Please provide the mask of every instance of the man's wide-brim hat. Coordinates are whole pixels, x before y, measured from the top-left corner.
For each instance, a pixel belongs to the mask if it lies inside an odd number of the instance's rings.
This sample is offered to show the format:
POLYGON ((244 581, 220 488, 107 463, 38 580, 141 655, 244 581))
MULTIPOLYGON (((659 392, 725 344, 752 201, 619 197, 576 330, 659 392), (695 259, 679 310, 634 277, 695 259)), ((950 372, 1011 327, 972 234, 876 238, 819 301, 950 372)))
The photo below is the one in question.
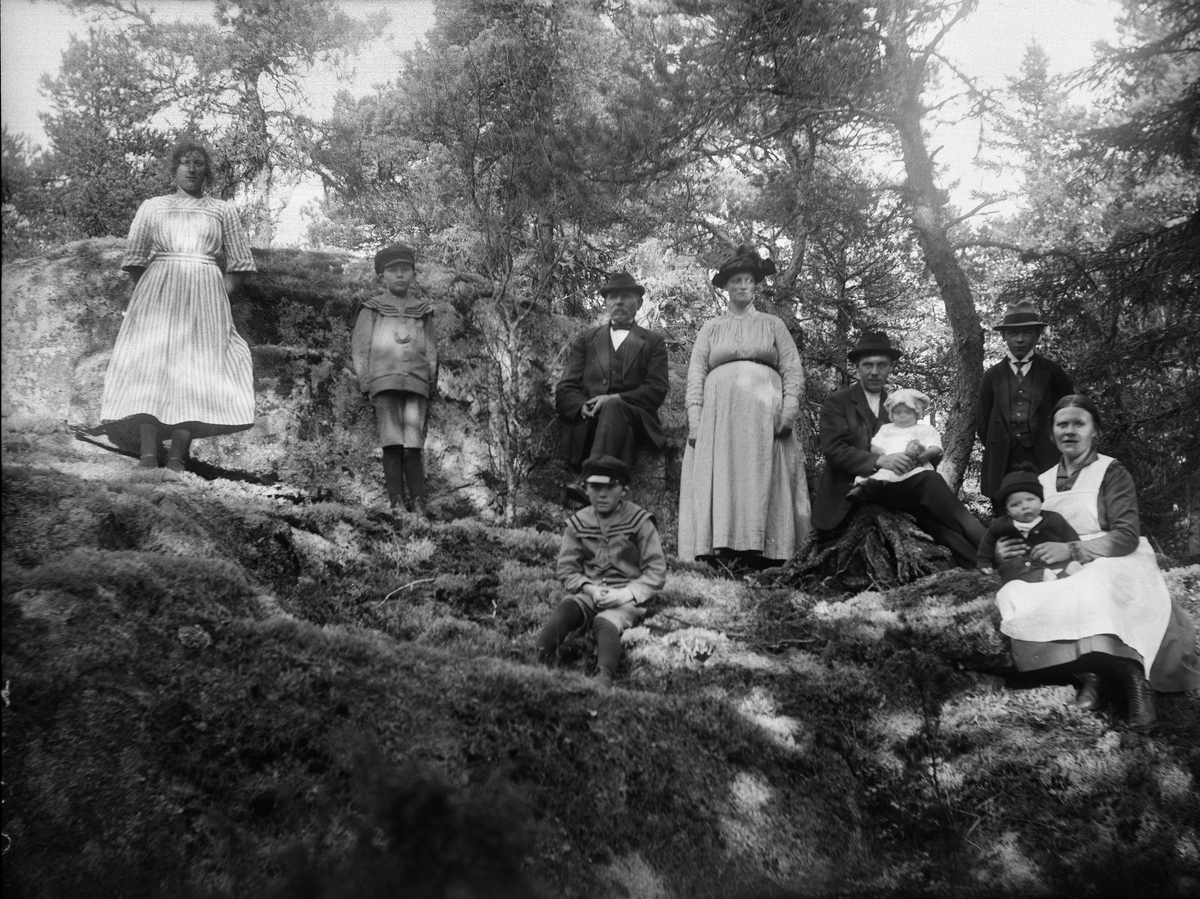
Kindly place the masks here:
POLYGON ((762 258, 747 245, 740 245, 719 264, 717 273, 712 277, 712 283, 716 288, 724 289, 729 280, 736 274, 749 273, 753 276, 756 283, 761 282, 766 276, 776 273, 776 267, 772 259, 762 258))
POLYGON ((614 483, 628 485, 630 481, 629 469, 623 461, 612 456, 603 454, 590 457, 582 464, 582 477, 585 483, 609 484, 614 483))
POLYGON ((1031 301, 1022 300, 1007 306, 1004 316, 1000 324, 994 326, 993 330, 1002 331, 1007 328, 1044 327, 1049 323, 1041 321, 1036 309, 1031 301))
POLYGON ((381 274, 387 266, 397 263, 406 263, 415 268, 415 252, 412 247, 402 243, 397 243, 381 249, 374 257, 374 268, 377 275, 381 274))
POLYGON ((635 291, 639 297, 644 296, 645 288, 637 282, 633 276, 625 271, 610 275, 607 281, 600 287, 599 292, 605 299, 611 293, 617 291, 635 291))
POLYGON ((848 358, 851 363, 857 363, 861 357, 876 355, 887 355, 894 362, 900 359, 903 355, 902 351, 892 346, 890 339, 885 332, 873 332, 869 331, 863 333, 855 347, 849 351, 848 358))

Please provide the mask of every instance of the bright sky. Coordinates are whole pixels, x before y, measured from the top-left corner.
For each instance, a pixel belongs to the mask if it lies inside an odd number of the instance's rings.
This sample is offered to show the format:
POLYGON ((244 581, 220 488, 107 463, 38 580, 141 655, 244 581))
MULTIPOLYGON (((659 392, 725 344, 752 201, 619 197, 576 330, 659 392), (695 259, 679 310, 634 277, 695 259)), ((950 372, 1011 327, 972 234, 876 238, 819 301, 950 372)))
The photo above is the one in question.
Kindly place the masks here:
MULTIPOLYGON (((1036 39, 1047 53, 1053 73, 1065 73, 1090 64, 1095 42, 1116 39, 1114 21, 1119 9, 1117 0, 981 0, 975 13, 949 33, 944 49, 967 74, 979 79, 982 86, 1004 87, 1006 76, 1016 76, 1027 44, 1036 39)), ((48 108, 38 86, 42 74, 55 75, 70 33, 85 34, 88 23, 50 0, 0 0, 2 120, 10 132, 26 134, 43 147, 46 139, 37 113, 48 108)), ((340 5, 351 15, 362 16, 383 9, 391 14, 391 26, 353 63, 356 70, 350 83, 339 83, 326 75, 310 79, 313 113, 320 118, 330 113, 333 95, 342 87, 359 96, 395 76, 399 68, 398 54, 414 46, 434 22, 434 0, 340 0, 340 5)), ((939 126, 933 132, 932 146, 943 145, 937 160, 948 167, 950 180, 958 182, 952 193, 959 206, 969 206, 971 190, 996 187, 990 176, 973 165, 978 137, 978 126, 939 126)), ((279 224, 278 245, 298 245, 304 237, 300 208, 320 191, 315 184, 305 183, 298 187, 279 224)), ((203 0, 150 0, 141 5, 154 9, 160 19, 209 20, 212 4, 203 0)))

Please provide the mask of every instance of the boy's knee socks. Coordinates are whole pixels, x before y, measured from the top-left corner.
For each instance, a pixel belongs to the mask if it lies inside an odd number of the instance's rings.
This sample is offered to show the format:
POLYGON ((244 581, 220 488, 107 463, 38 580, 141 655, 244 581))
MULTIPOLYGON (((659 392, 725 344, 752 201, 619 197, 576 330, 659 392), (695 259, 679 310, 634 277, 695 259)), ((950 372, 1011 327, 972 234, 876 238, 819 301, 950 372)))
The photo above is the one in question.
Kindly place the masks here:
POLYGON ((566 637, 584 622, 584 612, 573 599, 564 599, 555 611, 550 619, 540 632, 537 638, 536 645, 539 658, 547 661, 551 660, 566 637))
POLYGON ((621 656, 621 644, 620 631, 612 622, 601 618, 595 618, 592 627, 597 645, 597 659, 599 669, 615 675, 621 656))
POLYGON ((415 503, 419 502, 423 503, 425 499, 425 480, 422 449, 418 448, 405 448, 403 452, 403 468, 409 494, 415 503))
POLYGON ((385 486, 390 504, 394 505, 402 505, 406 503, 404 484, 404 461, 405 447, 397 445, 383 446, 383 462, 385 486))

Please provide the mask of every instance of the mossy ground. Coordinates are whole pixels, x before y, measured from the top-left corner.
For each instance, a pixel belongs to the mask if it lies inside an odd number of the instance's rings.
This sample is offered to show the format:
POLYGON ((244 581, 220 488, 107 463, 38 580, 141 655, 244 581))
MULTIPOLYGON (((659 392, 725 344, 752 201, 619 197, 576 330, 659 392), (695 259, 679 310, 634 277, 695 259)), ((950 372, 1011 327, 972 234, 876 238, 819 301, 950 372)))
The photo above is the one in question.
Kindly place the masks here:
MULTIPOLYGON (((595 653, 582 636, 569 643, 557 671, 532 664, 532 638, 561 595, 553 574, 556 533, 394 519, 381 507, 291 500, 273 488, 138 470, 119 457, 84 448, 77 453, 11 452, 4 476, 4 833, 4 887, 8 896, 721 896, 1186 896, 1200 890, 1200 717, 1196 695, 1161 697, 1162 724, 1150 735, 1131 732, 1112 711, 1096 717, 1071 707, 1072 686, 1005 684, 1006 652, 995 626, 994 581, 974 573, 947 572, 888 593, 824 598, 677 565, 643 626, 628 632, 619 688, 602 690, 588 677, 595 653)), ((1200 617, 1200 568, 1171 571, 1172 593, 1200 617)))

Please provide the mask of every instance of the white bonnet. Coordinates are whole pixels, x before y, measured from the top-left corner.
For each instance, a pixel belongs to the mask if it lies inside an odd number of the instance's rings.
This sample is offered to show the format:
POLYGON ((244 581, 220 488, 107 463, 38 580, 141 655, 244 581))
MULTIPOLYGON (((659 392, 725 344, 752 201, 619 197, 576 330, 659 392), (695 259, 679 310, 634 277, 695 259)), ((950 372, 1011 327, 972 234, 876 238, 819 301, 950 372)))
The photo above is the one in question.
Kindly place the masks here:
POLYGON ((901 388, 889 394, 884 401, 884 407, 890 414, 894 406, 903 405, 915 411, 918 419, 924 417, 931 403, 927 395, 920 391, 912 388, 901 388))

